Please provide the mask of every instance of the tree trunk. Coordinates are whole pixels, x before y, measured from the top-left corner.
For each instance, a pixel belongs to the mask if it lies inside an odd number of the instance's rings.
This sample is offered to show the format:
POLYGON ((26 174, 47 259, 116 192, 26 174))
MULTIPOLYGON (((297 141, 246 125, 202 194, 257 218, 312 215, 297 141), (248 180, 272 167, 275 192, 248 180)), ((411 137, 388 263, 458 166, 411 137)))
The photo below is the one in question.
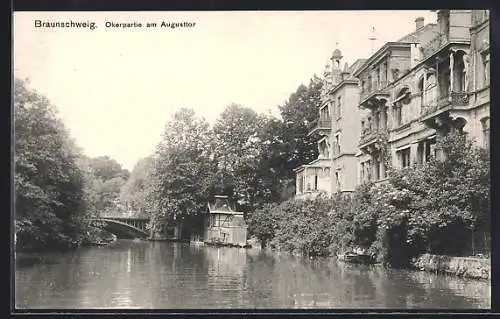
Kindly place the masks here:
POLYGON ((473 256, 476 255, 475 243, 474 236, 475 238, 475 233, 474 228, 471 228, 471 242, 472 254, 473 256))

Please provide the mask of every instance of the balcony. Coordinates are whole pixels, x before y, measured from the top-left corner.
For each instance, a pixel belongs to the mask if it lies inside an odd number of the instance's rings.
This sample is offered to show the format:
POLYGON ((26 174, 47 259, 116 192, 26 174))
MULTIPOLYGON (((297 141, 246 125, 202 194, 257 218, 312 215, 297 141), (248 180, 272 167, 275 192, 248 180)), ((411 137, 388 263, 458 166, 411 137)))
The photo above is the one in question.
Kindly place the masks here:
POLYGON ((436 102, 431 104, 427 106, 422 107, 421 112, 421 121, 424 121, 430 118, 436 117, 442 113, 446 112, 446 111, 455 107, 463 107, 469 105, 469 92, 452 92, 449 96, 440 97, 436 102))
POLYGON ((385 104, 388 100, 390 96, 390 94, 389 93, 384 91, 385 90, 375 90, 371 91, 367 91, 361 94, 360 99, 360 107, 363 108, 376 108, 381 105, 385 105, 385 104))
POLYGON ((327 135, 331 132, 332 126, 332 118, 330 117, 320 117, 316 123, 316 124, 313 129, 309 132, 309 136, 310 135, 316 132, 320 134, 321 135, 327 135))
POLYGON ((388 133, 386 129, 378 128, 373 129, 368 129, 362 132, 360 139, 358 144, 360 149, 364 152, 371 153, 375 150, 380 148, 381 144, 380 143, 386 138, 388 133))
POLYGON ((469 93, 467 92, 451 92, 451 101, 452 105, 457 106, 468 106, 469 102, 469 93))

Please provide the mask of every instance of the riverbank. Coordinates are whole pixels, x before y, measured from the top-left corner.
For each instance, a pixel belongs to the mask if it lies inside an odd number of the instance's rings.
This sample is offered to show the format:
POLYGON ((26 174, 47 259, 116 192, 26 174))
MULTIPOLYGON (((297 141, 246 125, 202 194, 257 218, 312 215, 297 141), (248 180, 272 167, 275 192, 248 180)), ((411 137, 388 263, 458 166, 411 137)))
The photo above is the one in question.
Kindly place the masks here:
MULTIPOLYGON (((412 260, 408 269, 425 272, 442 274, 469 279, 484 280, 491 280, 491 258, 481 257, 457 257, 441 255, 423 254, 412 260)), ((274 247, 266 247, 265 250, 271 251, 277 253, 284 253, 298 257, 306 257, 298 252, 291 252, 274 247)), ((336 256, 326 255, 324 256, 317 256, 322 258, 335 259, 336 261, 347 262, 336 256)), ((376 264, 380 265, 383 263, 377 262, 376 264)), ((313 258, 311 255, 309 258, 313 258)))
POLYGON ((467 257, 456 257, 428 254, 424 254, 414 259, 411 264, 413 268, 418 270, 437 273, 452 275, 465 278, 475 279, 490 280, 491 278, 491 258, 467 257))
POLYGON ((73 243, 73 245, 63 246, 65 245, 48 245, 44 247, 37 249, 32 248, 28 247, 23 247, 19 246, 16 241, 14 246, 16 261, 26 262, 39 261, 42 255, 49 253, 60 252, 68 251, 76 249, 80 247, 99 246, 103 246, 108 245, 114 242, 118 239, 117 236, 102 229, 98 228, 92 228, 87 234, 87 235, 83 241, 73 243))

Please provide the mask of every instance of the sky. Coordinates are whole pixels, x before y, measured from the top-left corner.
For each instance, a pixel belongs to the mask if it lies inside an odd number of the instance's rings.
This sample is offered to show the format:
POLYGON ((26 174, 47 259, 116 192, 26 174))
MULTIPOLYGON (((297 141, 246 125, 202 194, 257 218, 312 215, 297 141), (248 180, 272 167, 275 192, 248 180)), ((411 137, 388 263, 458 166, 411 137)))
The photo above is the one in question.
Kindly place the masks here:
POLYGON ((138 160, 151 154, 160 140, 165 125, 175 111, 182 107, 190 108, 211 123, 215 122, 225 107, 232 103, 251 108, 260 113, 269 113, 279 116, 278 106, 284 103, 300 84, 307 84, 314 74, 321 76, 328 60, 335 48, 340 49, 344 57, 341 64, 351 64, 359 58, 367 58, 387 41, 394 41, 415 30, 415 17, 425 17, 425 23, 436 23, 436 13, 429 11, 313 11, 149 12, 15 12, 13 22, 14 42, 13 63, 15 76, 30 81, 29 86, 49 98, 73 137, 88 156, 111 156, 130 171, 138 160), (95 22, 98 28, 35 28, 35 20, 46 22, 95 22), (126 28, 106 27, 106 22, 121 23, 135 22, 144 24, 142 28, 126 28), (159 27, 162 21, 195 23, 193 27, 173 28, 159 27), (157 22, 158 28, 145 28, 147 22, 157 22), (375 41, 368 40, 372 35, 372 27, 375 27, 375 41))

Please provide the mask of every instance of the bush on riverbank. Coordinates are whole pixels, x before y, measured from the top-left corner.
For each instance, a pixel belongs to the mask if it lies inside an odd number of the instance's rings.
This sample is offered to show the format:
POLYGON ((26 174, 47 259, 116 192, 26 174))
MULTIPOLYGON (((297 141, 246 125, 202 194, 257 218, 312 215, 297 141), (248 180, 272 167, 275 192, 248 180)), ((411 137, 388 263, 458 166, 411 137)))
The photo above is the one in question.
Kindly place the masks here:
POLYGON ((489 158, 486 152, 475 147, 461 135, 450 135, 439 142, 438 146, 446 157, 444 161, 434 159, 423 165, 390 172, 391 178, 385 182, 359 186, 349 200, 336 195, 331 198, 321 197, 313 199, 292 199, 277 205, 269 205, 253 214, 251 221, 252 230, 261 242, 268 242, 274 247, 295 253, 310 255, 324 255, 336 254, 359 247, 376 256, 378 260, 395 267, 408 267, 412 258, 426 252, 444 255, 463 256, 489 250, 489 211, 490 193, 489 158), (479 244, 475 238, 483 238, 479 244))
POLYGON ((466 257, 454 257, 438 255, 424 254, 412 261, 412 266, 417 269, 430 272, 450 274, 466 278, 481 279, 489 280, 491 277, 491 260, 488 258, 466 257))

